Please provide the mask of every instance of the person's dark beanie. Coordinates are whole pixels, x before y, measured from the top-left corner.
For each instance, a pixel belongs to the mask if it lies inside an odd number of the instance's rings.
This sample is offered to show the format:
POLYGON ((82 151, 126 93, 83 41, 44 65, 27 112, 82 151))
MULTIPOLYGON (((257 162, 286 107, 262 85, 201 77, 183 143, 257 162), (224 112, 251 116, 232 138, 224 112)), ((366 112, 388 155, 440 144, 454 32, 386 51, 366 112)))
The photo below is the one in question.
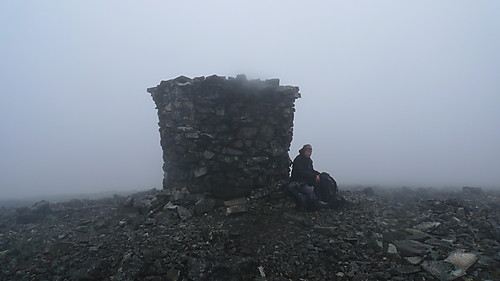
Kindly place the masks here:
POLYGON ((312 150, 312 146, 309 144, 305 144, 299 151, 300 155, 301 154, 306 151, 308 150, 312 150))

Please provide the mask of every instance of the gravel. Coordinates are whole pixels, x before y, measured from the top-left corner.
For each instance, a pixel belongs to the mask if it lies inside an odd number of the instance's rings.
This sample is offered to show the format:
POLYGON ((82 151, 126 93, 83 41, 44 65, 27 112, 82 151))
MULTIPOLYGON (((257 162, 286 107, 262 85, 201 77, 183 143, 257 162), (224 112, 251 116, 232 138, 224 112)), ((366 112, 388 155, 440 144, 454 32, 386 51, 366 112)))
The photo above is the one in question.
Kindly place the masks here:
POLYGON ((313 212, 296 211, 294 204, 278 190, 258 190, 251 196, 226 202, 207 196, 171 193, 165 190, 151 190, 130 195, 91 200, 73 200, 61 203, 37 202, 30 208, 0 208, 0 280, 289 280, 500 280, 500 197, 498 192, 467 188, 457 190, 419 189, 370 189, 343 190, 342 195, 350 202, 345 207, 333 209, 326 208, 313 212))

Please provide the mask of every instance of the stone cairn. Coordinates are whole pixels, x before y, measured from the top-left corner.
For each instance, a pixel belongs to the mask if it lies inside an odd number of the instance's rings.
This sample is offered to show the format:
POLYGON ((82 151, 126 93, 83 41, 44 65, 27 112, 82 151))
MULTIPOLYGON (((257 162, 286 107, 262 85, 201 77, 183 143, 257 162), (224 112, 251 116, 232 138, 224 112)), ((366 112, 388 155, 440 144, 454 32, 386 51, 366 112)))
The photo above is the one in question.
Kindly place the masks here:
POLYGON ((209 77, 190 78, 183 76, 167 81, 163 81, 156 87, 147 89, 154 101, 158 110, 159 126, 164 163, 163 168, 164 172, 163 189, 180 190, 186 188, 191 193, 209 193, 216 197, 226 199, 249 194, 252 190, 272 185, 289 177, 290 161, 288 153, 293 133, 294 102, 300 95, 298 87, 279 85, 279 79, 259 80, 247 80, 244 75, 228 78, 214 75, 209 77))

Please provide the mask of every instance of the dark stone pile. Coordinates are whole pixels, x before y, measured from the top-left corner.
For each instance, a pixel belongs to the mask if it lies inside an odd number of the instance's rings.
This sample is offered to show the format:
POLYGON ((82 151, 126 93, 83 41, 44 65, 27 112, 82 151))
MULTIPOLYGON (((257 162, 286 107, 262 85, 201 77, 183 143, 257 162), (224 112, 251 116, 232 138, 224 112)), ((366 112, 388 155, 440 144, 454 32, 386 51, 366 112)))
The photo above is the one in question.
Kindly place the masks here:
POLYGON ((442 191, 430 189, 406 189, 387 191, 376 189, 343 191, 343 195, 353 203, 341 209, 325 209, 315 212, 298 212, 291 201, 278 192, 254 191, 251 196, 225 201, 185 193, 153 190, 125 197, 119 196, 98 200, 75 200, 61 203, 39 202, 31 208, 0 208, 0 280, 159 280, 423 280, 500 280, 500 199, 499 192, 471 190, 442 191))
POLYGON ((300 96, 298 87, 280 86, 278 79, 249 81, 242 75, 235 78, 227 78, 213 75, 209 77, 200 77, 192 79, 182 76, 172 80, 162 82, 156 87, 147 89, 157 106, 164 163, 164 188, 177 189, 187 188, 191 193, 200 193, 209 192, 220 198, 232 198, 249 194, 252 189, 264 187, 288 178, 290 162, 288 152, 292 138, 293 129, 294 103, 300 96))

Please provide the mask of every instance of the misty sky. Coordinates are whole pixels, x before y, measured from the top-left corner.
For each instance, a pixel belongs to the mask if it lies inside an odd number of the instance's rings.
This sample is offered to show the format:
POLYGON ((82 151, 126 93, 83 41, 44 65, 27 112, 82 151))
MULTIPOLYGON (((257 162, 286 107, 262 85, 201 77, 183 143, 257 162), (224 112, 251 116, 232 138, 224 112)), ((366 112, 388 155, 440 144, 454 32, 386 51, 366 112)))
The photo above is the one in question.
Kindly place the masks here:
POLYGON ((122 190, 161 188, 162 161, 155 105, 145 89, 181 75, 192 77, 213 75, 234 76, 243 72, 250 78, 281 78, 281 84, 299 86, 303 97, 296 102, 294 134, 290 154, 293 159, 304 142, 313 144, 315 169, 332 173, 340 185, 419 186, 467 186, 500 187, 500 1, 328 1, 33 1, 1 0, 0 8, 0 198, 122 190))

